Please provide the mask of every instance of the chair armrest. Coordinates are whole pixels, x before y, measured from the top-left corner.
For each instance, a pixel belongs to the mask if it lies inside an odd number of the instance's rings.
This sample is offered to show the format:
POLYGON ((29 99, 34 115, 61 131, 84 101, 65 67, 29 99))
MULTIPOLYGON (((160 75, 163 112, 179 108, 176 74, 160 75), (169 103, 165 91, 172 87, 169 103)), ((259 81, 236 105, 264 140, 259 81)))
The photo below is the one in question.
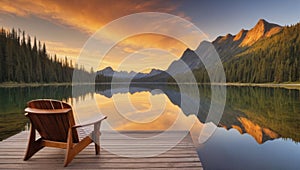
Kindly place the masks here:
POLYGON ((27 113, 31 113, 46 114, 54 114, 63 113, 67 113, 71 110, 70 108, 62 109, 43 109, 31 108, 27 107, 25 110, 26 113, 25 114, 26 117, 27 113))
POLYGON ((102 116, 95 121, 90 121, 82 122, 82 124, 78 124, 71 127, 73 128, 76 128, 88 126, 93 125, 98 123, 102 123, 100 122, 104 120, 108 117, 106 116, 102 116))

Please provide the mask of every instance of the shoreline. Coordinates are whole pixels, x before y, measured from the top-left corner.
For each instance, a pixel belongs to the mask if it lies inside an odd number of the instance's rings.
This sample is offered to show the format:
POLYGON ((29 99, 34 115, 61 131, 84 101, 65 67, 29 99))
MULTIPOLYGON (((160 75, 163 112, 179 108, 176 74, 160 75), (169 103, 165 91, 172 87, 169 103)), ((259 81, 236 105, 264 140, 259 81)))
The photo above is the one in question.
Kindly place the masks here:
MULTIPOLYGON (((233 83, 227 82, 229 83, 198 83, 196 84, 203 85, 218 85, 231 86, 250 87, 267 87, 278 88, 295 89, 300 90, 300 82, 282 83, 276 84, 278 83, 233 83)), ((69 86, 76 85, 71 82, 57 83, 22 83, 10 82, 6 82, 4 83, 0 83, 0 87, 2 88, 19 87, 30 87, 49 86, 69 86)), ((97 83, 94 85, 101 84, 112 84, 110 83, 97 83)), ((151 84, 155 85, 157 83, 154 83, 146 82, 146 84, 151 84)), ((144 84, 143 82, 138 82, 140 83, 131 83, 134 84, 144 84)), ((85 85, 91 85, 91 83, 82 83, 85 85)), ((172 83, 163 83, 166 84, 174 84, 172 83)))
POLYGON ((6 82, 4 83, 0 83, 0 87, 3 88, 18 87, 32 87, 47 86, 68 86, 73 84, 71 83, 65 83, 67 82, 63 83, 22 83, 10 82, 6 82))
POLYGON ((278 88, 295 89, 300 90, 300 83, 296 82, 294 83, 278 83, 280 84, 272 83, 226 83, 223 85, 230 86, 238 86, 247 87, 245 86, 250 87, 267 87, 278 88))

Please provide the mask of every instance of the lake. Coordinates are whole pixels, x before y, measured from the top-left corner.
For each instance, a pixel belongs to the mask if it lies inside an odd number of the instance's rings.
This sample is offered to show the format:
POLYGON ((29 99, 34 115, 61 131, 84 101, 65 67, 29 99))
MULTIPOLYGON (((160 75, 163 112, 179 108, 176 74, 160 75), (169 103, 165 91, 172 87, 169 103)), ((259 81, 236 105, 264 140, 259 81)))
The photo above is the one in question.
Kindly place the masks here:
MULTIPOLYGON (((103 130, 113 129, 118 130, 190 130, 195 141, 200 159, 205 169, 298 169, 300 165, 300 91, 280 88, 252 87, 227 87, 226 96, 226 103, 222 117, 218 123, 207 123, 206 119, 211 105, 211 87, 207 85, 198 85, 200 99, 198 103, 194 96, 181 93, 179 88, 174 85, 146 85, 136 84, 129 87, 122 85, 116 85, 112 87, 108 85, 86 86, 58 86, 24 87, 0 88, 0 139, 2 140, 23 130, 28 130, 28 121, 24 116, 24 110, 27 101, 38 98, 51 98, 65 101, 73 105, 76 112, 76 121, 80 122, 97 116, 99 112, 109 117, 102 127, 103 130), (211 137, 203 143, 198 143, 199 134, 203 126, 208 124, 217 128, 211 137), (193 105, 199 106, 196 113, 193 105)), ((189 89, 190 84, 183 87, 189 89)))

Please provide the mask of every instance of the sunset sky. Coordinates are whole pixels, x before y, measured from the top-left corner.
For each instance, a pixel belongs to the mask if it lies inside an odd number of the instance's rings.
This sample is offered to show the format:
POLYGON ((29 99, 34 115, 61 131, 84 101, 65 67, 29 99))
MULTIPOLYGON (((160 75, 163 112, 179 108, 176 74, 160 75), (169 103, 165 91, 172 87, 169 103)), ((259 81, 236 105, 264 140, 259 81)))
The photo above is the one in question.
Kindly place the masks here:
MULTIPOLYGON (((229 0, 224 1, 200 0, 153 0, 149 1, 143 0, 92 0, 88 1, 76 0, 71 1, 51 0, 41 0, 27 1, 17 0, 13 1, 7 0, 0 0, 0 25, 6 29, 19 28, 31 36, 36 36, 38 40, 46 43, 48 53, 52 55, 56 54, 60 57, 67 56, 75 62, 77 57, 85 43, 92 34, 106 24, 114 20, 126 15, 142 12, 163 12, 179 16, 193 23, 204 32, 210 41, 214 40, 217 36, 229 33, 236 34, 241 28, 248 29, 253 27, 260 18, 265 19, 270 22, 282 25, 287 25, 294 24, 300 21, 300 0, 255 0, 251 1, 229 0)), ((146 35, 132 37, 119 43, 117 47, 119 51, 115 52, 112 50, 104 59, 103 64, 95 70, 102 69, 107 66, 112 66, 114 69, 130 71, 131 70, 142 71, 152 68, 166 69, 169 64, 175 59, 178 59, 186 48, 185 45, 173 39, 166 37, 154 35, 146 35), (119 63, 123 61, 131 54, 131 59, 121 67, 119 63), (153 53, 146 50, 149 48, 163 50, 153 53)), ((113 36, 112 32, 108 36, 113 36)), ((136 27, 133 23, 132 28, 136 27)))

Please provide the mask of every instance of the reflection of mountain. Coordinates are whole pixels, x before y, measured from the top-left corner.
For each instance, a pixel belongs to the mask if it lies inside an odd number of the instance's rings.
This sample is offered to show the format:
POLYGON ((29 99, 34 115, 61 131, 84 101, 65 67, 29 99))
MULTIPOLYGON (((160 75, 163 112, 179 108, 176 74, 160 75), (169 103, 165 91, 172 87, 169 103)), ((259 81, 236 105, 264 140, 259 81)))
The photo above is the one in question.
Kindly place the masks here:
MULTIPOLYGON (((246 133, 251 135, 258 143, 262 143, 266 141, 281 137, 286 138, 290 138, 296 141, 300 141, 300 134, 297 130, 299 126, 300 119, 299 113, 295 107, 292 111, 288 106, 293 106, 292 102, 297 100, 297 95, 299 99, 299 91, 292 91, 293 97, 288 95, 292 93, 285 92, 288 91, 284 89, 262 88, 244 87, 240 88, 234 87, 227 88, 227 102, 223 116, 218 126, 228 129, 234 128, 238 130, 241 134, 246 133), (270 98, 270 94, 272 94, 275 93, 277 98, 270 98)), ((112 90, 110 85, 104 86, 96 86, 96 92, 110 98, 113 94, 122 93, 129 93, 133 94, 137 92, 146 91, 152 92, 153 90, 158 89, 165 93, 173 104, 182 108, 183 112, 187 115, 194 114, 193 110, 196 108, 197 103, 194 96, 180 93, 177 86, 159 85, 154 86, 152 85, 131 85, 129 89, 123 86, 125 85, 116 85, 112 90)), ((210 94, 211 96, 210 86, 199 86, 200 94, 200 106, 197 117, 204 124, 210 107, 210 94)))
POLYGON ((113 86, 109 84, 105 85, 97 85, 95 89, 96 93, 100 94, 108 98, 110 98, 115 94, 119 94, 128 93, 133 94, 139 92, 148 91, 150 92, 155 89, 154 88, 144 87, 145 86, 136 87, 130 86, 132 87, 128 88, 129 87, 123 84, 115 84, 112 89, 111 87, 113 86))

